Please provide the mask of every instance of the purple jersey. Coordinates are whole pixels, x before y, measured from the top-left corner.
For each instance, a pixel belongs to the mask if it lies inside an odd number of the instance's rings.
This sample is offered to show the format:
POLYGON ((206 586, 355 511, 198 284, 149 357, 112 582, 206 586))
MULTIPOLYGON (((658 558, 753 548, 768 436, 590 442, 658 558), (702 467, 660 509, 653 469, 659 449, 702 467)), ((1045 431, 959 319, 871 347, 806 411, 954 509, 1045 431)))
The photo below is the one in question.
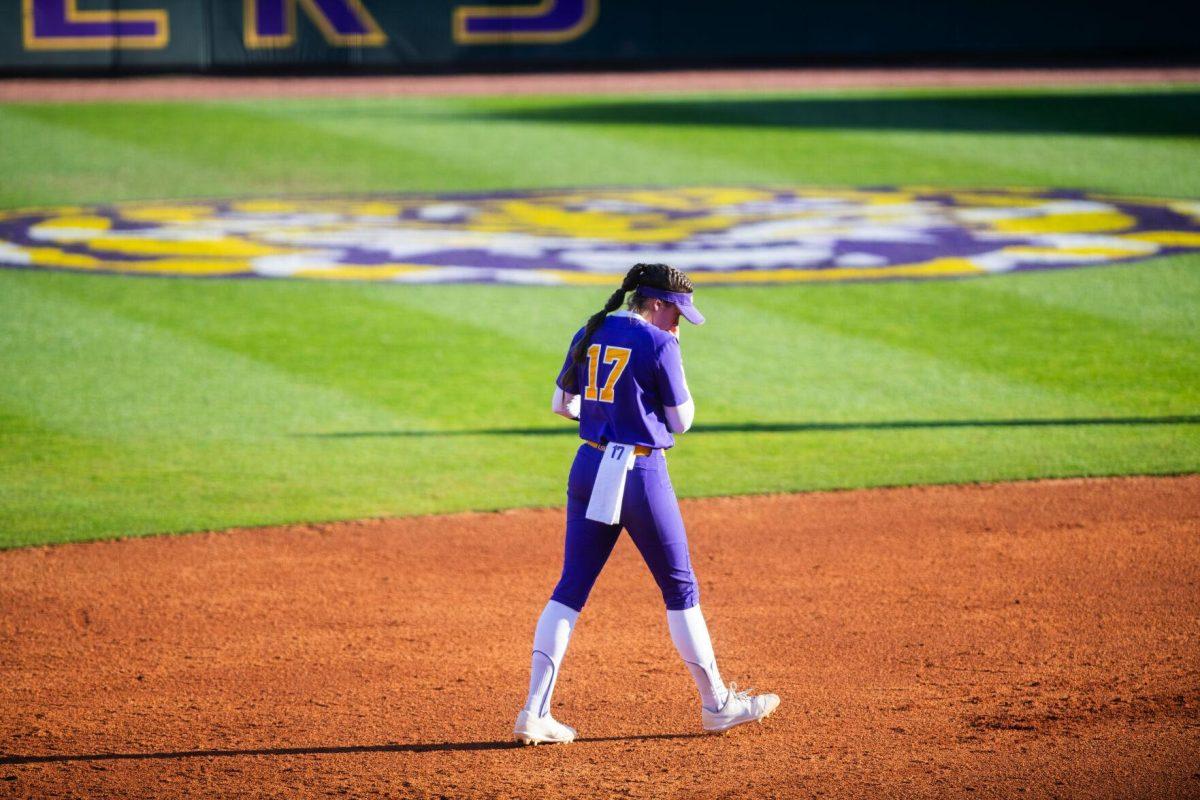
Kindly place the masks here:
MULTIPOLYGON (((690 398, 683 370, 678 340, 671 334, 652 325, 639 316, 625 312, 608 316, 593 335, 585 358, 575 369, 576 382, 573 387, 564 386, 564 379, 571 365, 570 348, 557 380, 560 389, 581 396, 580 437, 599 443, 612 441, 655 448, 670 448, 675 443, 666 423, 665 408, 682 405, 690 398)), ((583 334, 582 328, 572 340, 571 349, 583 334)))

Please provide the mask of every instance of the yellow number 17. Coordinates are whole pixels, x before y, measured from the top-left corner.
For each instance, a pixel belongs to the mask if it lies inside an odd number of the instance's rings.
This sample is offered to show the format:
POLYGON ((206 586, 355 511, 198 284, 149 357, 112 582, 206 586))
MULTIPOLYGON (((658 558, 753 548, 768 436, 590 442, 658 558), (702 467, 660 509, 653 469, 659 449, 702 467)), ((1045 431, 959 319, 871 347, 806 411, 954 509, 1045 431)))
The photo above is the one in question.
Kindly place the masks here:
POLYGON ((614 389, 617 382, 628 364, 631 354, 631 349, 612 346, 605 347, 602 355, 602 347, 598 344, 592 344, 588 349, 588 383, 585 389, 584 398, 588 400, 609 403, 614 402, 615 394, 614 389), (604 385, 597 390, 598 378, 597 374, 600 362, 613 365, 604 385))

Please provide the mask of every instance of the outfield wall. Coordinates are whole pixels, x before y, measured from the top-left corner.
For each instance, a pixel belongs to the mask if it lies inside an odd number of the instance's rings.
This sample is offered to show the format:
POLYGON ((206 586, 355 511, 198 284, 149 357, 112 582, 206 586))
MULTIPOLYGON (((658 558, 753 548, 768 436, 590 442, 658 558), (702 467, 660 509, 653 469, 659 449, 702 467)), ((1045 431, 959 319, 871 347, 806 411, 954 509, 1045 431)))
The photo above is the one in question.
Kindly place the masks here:
POLYGON ((7 0, 0 11, 0 71, 13 72, 295 69, 448 70, 487 67, 531 68, 576 65, 623 66, 818 59, 985 58, 1052 58, 1079 59, 1130 56, 1194 60, 1200 57, 1200 4, 1149 0, 1135 6, 1113 0, 928 0, 908 4, 875 0, 743 0, 543 0, 531 2, 412 0, 7 0))

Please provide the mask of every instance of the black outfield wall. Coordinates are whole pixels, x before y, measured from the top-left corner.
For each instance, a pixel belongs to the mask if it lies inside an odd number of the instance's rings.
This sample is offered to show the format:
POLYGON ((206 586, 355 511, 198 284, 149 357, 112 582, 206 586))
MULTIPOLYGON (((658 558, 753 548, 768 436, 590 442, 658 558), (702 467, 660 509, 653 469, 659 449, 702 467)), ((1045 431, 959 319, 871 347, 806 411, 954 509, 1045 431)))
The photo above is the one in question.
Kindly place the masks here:
POLYGON ((120 72, 285 69, 445 70, 506 67, 515 69, 575 65, 622 66, 850 59, 984 59, 1000 63, 1007 59, 1081 60, 1126 57, 1194 61, 1200 58, 1200 2, 1085 0, 794 0, 538 0, 530 3, 453 0, 4 0, 0 5, 0 71, 15 73, 108 70, 120 72))

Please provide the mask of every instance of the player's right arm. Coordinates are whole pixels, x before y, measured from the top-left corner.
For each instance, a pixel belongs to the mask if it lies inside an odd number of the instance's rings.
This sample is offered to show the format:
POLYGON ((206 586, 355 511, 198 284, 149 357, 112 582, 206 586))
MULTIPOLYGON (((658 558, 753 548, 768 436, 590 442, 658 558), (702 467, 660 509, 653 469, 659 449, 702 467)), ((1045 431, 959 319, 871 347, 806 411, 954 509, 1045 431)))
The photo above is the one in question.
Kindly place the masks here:
POLYGON ((584 332, 581 328, 573 338, 562 367, 555 381, 555 391, 552 398, 551 409, 554 413, 574 421, 578 421, 581 409, 580 386, 570 386, 569 376, 573 373, 573 362, 571 353, 584 332))
POLYGON ((568 393, 556 385, 552 401, 552 412, 576 422, 579 418, 581 407, 581 399, 580 395, 568 393))

